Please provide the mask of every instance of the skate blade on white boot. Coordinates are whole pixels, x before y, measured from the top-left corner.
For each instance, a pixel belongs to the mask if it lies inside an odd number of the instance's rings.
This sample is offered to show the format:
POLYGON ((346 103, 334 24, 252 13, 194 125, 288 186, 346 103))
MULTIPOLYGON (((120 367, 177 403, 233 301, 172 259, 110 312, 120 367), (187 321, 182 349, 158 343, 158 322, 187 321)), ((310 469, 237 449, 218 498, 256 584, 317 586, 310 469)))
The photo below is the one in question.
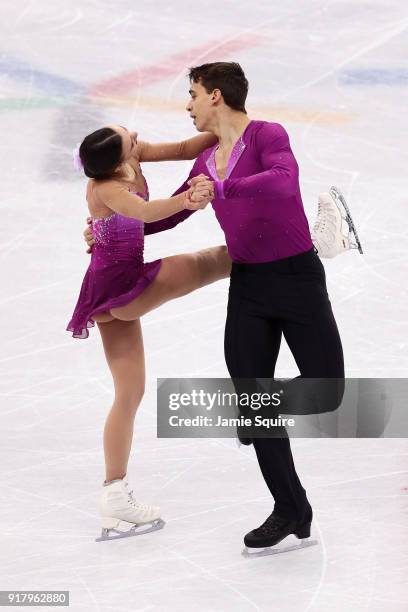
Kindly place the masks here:
POLYGON ((133 490, 129 491, 127 479, 123 478, 114 480, 103 488, 100 503, 102 531, 101 536, 95 540, 97 542, 143 535, 163 528, 165 523, 160 516, 160 507, 144 504, 135 500, 133 496, 133 490), (122 531, 117 528, 121 522, 129 523, 132 527, 126 531, 122 531))
POLYGON ((342 211, 342 215, 343 219, 347 222, 349 229, 349 241, 351 249, 358 249, 361 255, 363 252, 362 246, 353 220, 347 203, 344 196, 339 188, 333 185, 330 189, 330 193, 339 207, 342 211))
POLYGON ((162 529, 166 524, 164 520, 160 518, 154 520, 149 523, 132 524, 131 528, 126 531, 123 531, 116 529, 120 523, 125 521, 111 517, 103 517, 102 522, 102 529, 101 536, 95 539, 96 542, 120 539, 142 535, 162 529))
POLYGON ((306 539, 301 539, 300 543, 291 545, 282 546, 281 543, 274 546, 262 548, 253 548, 245 547, 242 552, 242 556, 249 558, 256 558, 266 556, 274 555, 303 549, 309 547, 314 546, 318 544, 318 540, 311 540, 308 538, 304 538, 306 539))

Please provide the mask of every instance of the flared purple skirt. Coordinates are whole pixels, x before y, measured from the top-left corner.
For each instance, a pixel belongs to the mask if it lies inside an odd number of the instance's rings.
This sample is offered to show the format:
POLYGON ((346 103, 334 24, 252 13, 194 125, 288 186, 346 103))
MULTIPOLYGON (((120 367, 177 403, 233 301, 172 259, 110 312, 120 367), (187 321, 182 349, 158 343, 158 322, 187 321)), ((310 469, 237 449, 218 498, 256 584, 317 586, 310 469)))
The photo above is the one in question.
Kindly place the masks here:
POLYGON ((84 339, 89 336, 88 329, 95 325, 92 315, 108 312, 111 308, 120 307, 128 304, 142 293, 150 284, 159 272, 162 260, 160 259, 150 262, 141 264, 134 261, 128 261, 125 265, 123 261, 100 268, 94 268, 90 265, 83 280, 78 300, 71 319, 66 329, 75 338, 84 339))

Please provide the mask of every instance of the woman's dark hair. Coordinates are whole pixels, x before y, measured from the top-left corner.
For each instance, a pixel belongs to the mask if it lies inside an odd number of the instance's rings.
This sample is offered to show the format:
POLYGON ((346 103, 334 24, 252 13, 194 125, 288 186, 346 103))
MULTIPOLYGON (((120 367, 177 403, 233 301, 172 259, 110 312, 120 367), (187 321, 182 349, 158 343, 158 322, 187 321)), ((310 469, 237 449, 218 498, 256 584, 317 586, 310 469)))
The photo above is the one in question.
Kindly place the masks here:
POLYGON ((113 171, 119 164, 122 156, 122 138, 117 132, 110 128, 105 127, 97 130, 87 136, 80 145, 79 154, 84 167, 84 172, 87 177, 98 180, 111 178, 113 171))
POLYGON ((201 83, 209 94, 215 89, 220 89, 226 105, 235 110, 246 113, 245 103, 248 92, 248 83, 243 70, 239 64, 235 62, 217 62, 213 63, 207 63, 197 67, 190 68, 189 75, 190 82, 201 83))

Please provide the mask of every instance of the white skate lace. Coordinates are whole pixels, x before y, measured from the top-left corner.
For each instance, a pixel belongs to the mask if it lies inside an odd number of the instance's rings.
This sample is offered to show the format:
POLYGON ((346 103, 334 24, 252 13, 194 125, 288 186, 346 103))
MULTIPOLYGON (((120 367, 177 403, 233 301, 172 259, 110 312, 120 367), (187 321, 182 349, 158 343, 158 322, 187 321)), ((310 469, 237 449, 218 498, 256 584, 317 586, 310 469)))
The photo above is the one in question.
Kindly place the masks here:
POLYGON ((150 509, 150 507, 146 504, 136 501, 133 496, 133 490, 129 491, 128 492, 128 503, 135 508, 145 511, 150 509))
POLYGON ((322 233, 325 231, 326 225, 329 221, 331 216, 333 220, 332 226, 335 222, 335 216, 326 209, 322 207, 321 203, 319 201, 318 206, 318 212, 317 219, 314 225, 313 229, 314 233, 322 233))
POLYGON ((313 229, 315 233, 319 232, 321 230, 322 222, 320 216, 321 218, 321 205, 319 201, 318 206, 318 212, 317 219, 314 225, 313 229))

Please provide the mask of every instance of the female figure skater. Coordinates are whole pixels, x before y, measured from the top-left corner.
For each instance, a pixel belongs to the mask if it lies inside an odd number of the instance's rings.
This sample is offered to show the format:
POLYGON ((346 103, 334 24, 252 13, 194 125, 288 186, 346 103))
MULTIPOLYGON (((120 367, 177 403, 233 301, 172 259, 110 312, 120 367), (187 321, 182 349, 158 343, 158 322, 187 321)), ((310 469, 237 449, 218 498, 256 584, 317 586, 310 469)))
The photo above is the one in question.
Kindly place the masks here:
POLYGON ((169 198, 147 202, 149 197, 148 186, 140 168, 140 162, 191 159, 216 142, 216 138, 209 134, 202 134, 181 143, 153 144, 137 141, 137 134, 115 124, 96 131, 85 138, 79 149, 80 162, 89 181, 87 187, 87 199, 95 242, 89 267, 85 275, 76 307, 67 328, 75 338, 88 338, 88 328, 97 323, 102 339, 105 355, 114 380, 115 398, 104 427, 104 447, 106 474, 100 505, 102 528, 101 540, 137 534, 136 527, 141 524, 152 523, 152 529, 163 527, 159 508, 136 501, 125 480, 132 441, 135 415, 144 393, 145 375, 144 353, 141 326, 139 317, 163 303, 228 276, 231 269, 231 260, 224 245, 193 253, 173 256, 147 263, 143 261, 144 232, 145 226, 154 232, 155 223, 170 216, 188 217, 192 211, 205 207, 214 196, 212 188, 204 175, 200 184, 169 198), (129 531, 110 537, 110 530, 115 530, 121 520, 134 524, 129 531))

